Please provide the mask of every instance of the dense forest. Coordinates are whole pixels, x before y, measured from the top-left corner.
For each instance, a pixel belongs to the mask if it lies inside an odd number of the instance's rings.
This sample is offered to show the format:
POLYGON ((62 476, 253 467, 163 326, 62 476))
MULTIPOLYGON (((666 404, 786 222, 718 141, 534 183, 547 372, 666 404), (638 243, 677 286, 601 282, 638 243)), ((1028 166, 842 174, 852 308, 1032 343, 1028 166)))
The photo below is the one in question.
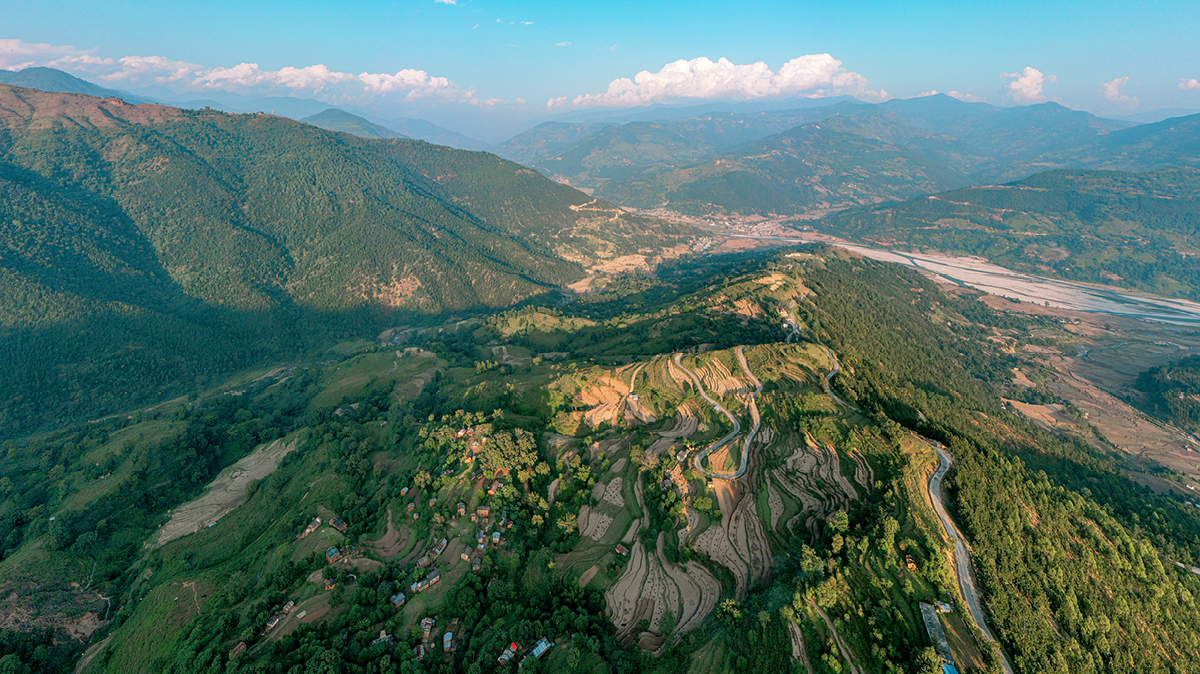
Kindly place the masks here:
POLYGON ((13 364, 0 375, 0 436, 106 413, 194 388, 252 364, 298 357, 316 344, 451 311, 506 307, 584 277, 584 268, 601 258, 636 253, 647 259, 694 236, 692 228, 630 215, 492 154, 454 150, 407 139, 369 141, 272 116, 185 110, 0 86, 0 110, 6 111, 0 149, 0 355, 13 364))
POLYGON ((1137 381, 1137 387, 1144 395, 1144 405, 1149 411, 1185 428, 1194 429, 1200 428, 1200 356, 1192 355, 1170 364, 1150 369, 1140 374, 1137 381))

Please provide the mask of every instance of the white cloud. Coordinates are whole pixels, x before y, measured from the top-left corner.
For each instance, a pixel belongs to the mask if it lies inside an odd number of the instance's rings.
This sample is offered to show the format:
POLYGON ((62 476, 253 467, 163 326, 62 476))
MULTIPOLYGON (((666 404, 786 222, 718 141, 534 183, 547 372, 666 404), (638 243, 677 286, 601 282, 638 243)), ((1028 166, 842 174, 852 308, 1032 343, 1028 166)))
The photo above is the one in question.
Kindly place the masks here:
POLYGON ((254 90, 260 93, 300 94, 345 100, 356 100, 384 95, 401 95, 408 98, 439 96, 448 100, 493 106, 502 102, 497 99, 480 100, 472 93, 462 92, 448 78, 429 75, 425 70, 405 69, 393 73, 350 73, 335 71, 323 64, 299 67, 286 66, 277 70, 263 70, 258 63, 245 62, 229 67, 209 67, 159 56, 127 56, 119 58, 104 58, 74 47, 24 43, 19 40, 0 39, 0 68, 19 69, 34 66, 45 66, 59 68, 81 75, 129 87, 169 83, 188 90, 254 90))
POLYGON ((34 66, 44 66, 54 62, 94 62, 98 64, 107 60, 95 56, 89 51, 79 50, 72 46, 53 45, 42 43, 26 43, 17 39, 0 39, 0 69, 18 70, 34 66))
POLYGON ((1121 95, 1120 88, 1129 82, 1130 77, 1118 77, 1101 85, 1101 91, 1107 100, 1112 101, 1128 106, 1137 106, 1138 102, 1137 98, 1122 94, 1121 95))
POLYGON ((458 1, 454 0, 434 0, 435 3, 437 3, 449 5, 456 5, 458 1))
POLYGON ((979 96, 967 93, 962 93, 955 90, 951 90, 946 94, 959 100, 970 103, 985 102, 985 99, 979 96))
MULTIPOLYGON (((641 71, 633 79, 623 78, 612 81, 606 92, 578 96, 571 103, 578 107, 604 106, 615 107, 632 107, 679 99, 755 99, 787 95, 821 97, 845 93, 876 99, 887 99, 887 92, 867 90, 867 81, 863 76, 845 69, 840 61, 827 54, 803 55, 785 63, 776 73, 764 63, 735 64, 724 58, 714 61, 704 57, 670 63, 657 72, 641 71)), ((565 103, 565 99, 552 99, 549 105, 555 107, 565 103)))
POLYGON ((1179 88, 1185 90, 1200 90, 1200 80, 1193 78, 1188 79, 1182 79, 1179 84, 1179 88))
POLYGON ((569 41, 565 41, 558 43, 554 46, 559 47, 568 47, 572 46, 573 43, 569 41))
POLYGON ((181 81, 196 75, 204 70, 202 66, 180 61, 173 61, 161 56, 129 56, 119 59, 121 70, 103 76, 106 80, 119 81, 141 78, 148 75, 160 83, 181 81))
POLYGON ((1019 73, 1004 73, 1001 77, 1014 78, 1007 86, 1009 96, 1013 99, 1020 102, 1041 102, 1046 100, 1043 91, 1044 84, 1056 81, 1056 76, 1052 75, 1046 76, 1038 69, 1027 66, 1019 73))
POLYGON ((534 23, 531 21, 521 21, 522 25, 531 25, 534 23))

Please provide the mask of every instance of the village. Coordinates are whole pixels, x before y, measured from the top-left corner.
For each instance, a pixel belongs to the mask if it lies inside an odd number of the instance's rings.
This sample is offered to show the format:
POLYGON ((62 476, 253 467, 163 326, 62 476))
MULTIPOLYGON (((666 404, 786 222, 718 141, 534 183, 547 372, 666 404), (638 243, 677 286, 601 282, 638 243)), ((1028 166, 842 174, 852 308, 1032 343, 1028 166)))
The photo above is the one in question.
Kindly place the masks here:
MULTIPOLYGON (((489 424, 460 428, 452 437, 468 449, 460 460, 461 470, 453 467, 440 472, 439 477, 447 478, 457 474, 464 478, 441 490, 472 500, 468 493, 482 494, 483 500, 471 507, 466 500, 458 500, 453 509, 439 508, 439 497, 430 495, 439 491, 431 485, 401 487, 398 495, 407 500, 404 517, 415 526, 425 517, 431 522, 430 533, 424 543, 413 542, 400 562, 415 580, 401 585, 406 589, 391 594, 388 604, 397 611, 400 624, 418 627, 421 636, 411 650, 418 661, 424 660, 440 650, 445 659, 453 659, 458 643, 455 638, 457 620, 441 626, 437 615, 423 614, 429 603, 417 607, 412 599, 438 585, 451 572, 458 581, 465 572, 480 574, 489 553, 498 555, 503 548, 506 532, 514 526, 506 511, 494 512, 491 502, 505 485, 509 470, 497 470, 485 476, 481 470, 467 473, 488 441, 489 424)), ((326 570, 313 573, 308 579, 320 587, 318 595, 292 597, 272 611, 258 635, 264 642, 278 639, 302 624, 314 623, 329 613, 330 595, 341 584, 353 584, 358 576, 355 572, 379 568, 383 565, 372 557, 392 558, 404 552, 396 547, 380 546, 384 539, 355 542, 346 520, 323 507, 294 539, 298 548, 311 541, 333 542, 322 550, 326 570)), ((516 661, 519 667, 528 658, 540 659, 556 644, 544 636, 524 647, 514 640, 495 657, 500 664, 516 661)), ((404 630, 382 628, 369 645, 399 648, 404 639, 396 637, 404 630)), ((256 648, 241 640, 227 655, 232 660, 256 648)), ((387 539, 398 533, 389 512, 387 539)), ((303 590, 298 595, 312 594, 303 590)))

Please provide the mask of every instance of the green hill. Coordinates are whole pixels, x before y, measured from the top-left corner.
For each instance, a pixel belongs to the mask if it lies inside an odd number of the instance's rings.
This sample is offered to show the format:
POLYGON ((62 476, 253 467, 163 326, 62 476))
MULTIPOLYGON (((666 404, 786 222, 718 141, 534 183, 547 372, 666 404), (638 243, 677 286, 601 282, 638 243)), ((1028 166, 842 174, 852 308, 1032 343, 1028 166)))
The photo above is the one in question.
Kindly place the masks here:
POLYGON ((1156 155, 1152 148, 1180 143, 1164 133, 1141 141, 1131 122, 1105 119, 1053 103, 1007 108, 964 102, 942 94, 875 104, 844 102, 824 107, 753 113, 716 113, 680 118, 606 125, 547 123, 497 146, 499 152, 627 207, 666 207, 694 215, 707 213, 787 215, 896 199, 964 185, 1011 180, 1051 167, 1086 166, 1147 169, 1200 162, 1185 149, 1196 143, 1185 140, 1179 151, 1156 155), (856 173, 868 151, 862 143, 826 138, 807 148, 784 139, 804 127, 848 133, 908 153, 907 165, 879 157, 870 171, 856 173), (784 157, 802 157, 825 176, 816 187, 803 183, 812 176, 784 157))
MULTIPOLYGON (((1018 672, 1186 671, 1200 656, 1199 577, 1174 565, 1200 562, 1200 520, 1187 497, 1150 492, 1127 477, 1125 460, 1076 435, 1042 429, 1001 401, 1022 388, 1011 376, 1027 348, 1072 334, 1041 318, 997 312, 966 294, 943 289, 918 272, 823 246, 768 255, 697 259, 661 268, 655 278, 629 278, 577 302, 536 304, 415 334, 411 349, 370 342, 351 355, 323 355, 235 377, 194 396, 12 442, 0 459, 0 612, 48 627, 97 626, 83 674, 296 671, 360 673, 509 671, 519 665, 496 661, 514 643, 516 660, 542 638, 553 645, 519 669, 534 672, 940 672, 944 661, 931 645, 919 604, 943 601, 955 607, 933 619, 949 633, 949 652, 963 671, 1001 671, 1001 648, 1018 672), (990 642, 967 611, 951 556, 953 546, 927 496, 939 451, 954 456, 941 491, 957 537, 967 541, 990 642), (731 432, 737 441, 705 451, 731 432)), ((0 631, 0 657, 41 663, 45 672, 73 671, 84 643, 37 632, 0 631)))
POLYGON ((332 131, 338 131, 364 138, 405 138, 405 135, 352 114, 335 108, 332 108, 311 116, 303 118, 298 121, 332 131))
POLYGON ((1200 299, 1200 249, 1193 238, 1200 215, 1200 169, 1182 168, 1140 173, 1065 169, 1040 173, 1010 184, 975 187, 830 216, 820 222, 820 230, 878 245, 928 249, 983 257, 1010 269, 1082 281, 1105 283, 1171 296, 1200 299))
POLYGON ((120 98, 130 103, 145 103, 150 101, 125 92, 105 88, 53 68, 43 67, 30 67, 17 71, 0 70, 0 84, 36 89, 49 92, 81 94, 103 98, 113 97, 120 98))

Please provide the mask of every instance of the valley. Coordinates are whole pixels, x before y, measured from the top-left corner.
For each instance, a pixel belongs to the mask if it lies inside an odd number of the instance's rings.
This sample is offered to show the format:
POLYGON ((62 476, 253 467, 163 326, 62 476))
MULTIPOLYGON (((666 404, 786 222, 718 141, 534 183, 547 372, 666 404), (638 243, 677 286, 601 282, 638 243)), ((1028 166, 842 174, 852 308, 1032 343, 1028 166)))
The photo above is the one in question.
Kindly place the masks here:
POLYGON ((0 671, 23 674, 524 672, 681 673, 1187 672, 1200 660, 1200 359, 1200 277, 1194 269, 1197 177, 1192 116, 1139 125, 1045 103, 1002 107, 934 95, 886 102, 810 101, 791 109, 585 115, 535 126, 494 147, 500 155, 416 141, 425 135, 477 150, 482 143, 421 120, 308 110, 302 119, 124 101, 117 92, 34 72, 76 94, 0 85, 0 348, 12 364, 0 373, 0 671))

